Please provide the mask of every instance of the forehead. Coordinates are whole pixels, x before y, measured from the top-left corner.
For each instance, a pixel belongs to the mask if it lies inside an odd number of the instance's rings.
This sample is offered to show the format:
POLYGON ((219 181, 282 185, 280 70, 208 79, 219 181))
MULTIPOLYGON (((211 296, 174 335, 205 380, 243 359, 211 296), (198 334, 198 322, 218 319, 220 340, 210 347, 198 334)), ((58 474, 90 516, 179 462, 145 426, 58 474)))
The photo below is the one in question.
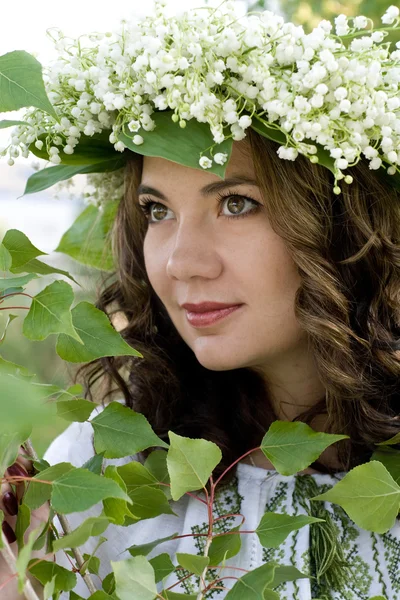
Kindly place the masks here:
MULTIPOLYGON (((143 162, 141 184, 146 185, 154 185, 164 189, 171 186, 174 188, 188 185, 200 188, 212 183, 221 182, 221 178, 205 169, 196 169, 184 166, 160 157, 153 157, 143 156, 143 162)), ((232 148, 232 153, 225 172, 225 180, 240 175, 248 177, 250 179, 255 179, 255 174, 250 145, 249 141, 245 139, 238 142, 234 141, 232 148)))

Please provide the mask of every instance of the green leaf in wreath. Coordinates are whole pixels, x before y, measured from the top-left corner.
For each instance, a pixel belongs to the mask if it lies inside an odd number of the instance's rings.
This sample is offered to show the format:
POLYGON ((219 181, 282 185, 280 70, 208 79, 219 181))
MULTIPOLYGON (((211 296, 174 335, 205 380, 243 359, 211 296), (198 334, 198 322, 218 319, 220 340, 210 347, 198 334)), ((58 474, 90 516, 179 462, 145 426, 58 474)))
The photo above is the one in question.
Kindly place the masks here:
POLYGON ((1 243, 0 246, 0 271, 6 271, 10 270, 12 263, 12 257, 10 253, 5 246, 1 243))
POLYGON ((6 232, 2 242, 12 256, 12 269, 22 266, 38 256, 47 254, 34 246, 23 232, 15 229, 11 229, 6 232))
POLYGON ((308 524, 325 521, 321 519, 304 515, 298 515, 296 516, 278 513, 266 512, 263 516, 256 530, 255 530, 263 547, 277 548, 287 537, 291 532, 299 529, 308 524))
POLYGON ((176 567, 172 562, 169 555, 167 553, 163 553, 159 555, 149 560, 149 561, 153 568, 155 573, 155 579, 156 583, 164 579, 174 571, 176 567))
POLYGON ((138 545, 133 545, 125 549, 134 557, 141 555, 146 556, 158 545, 166 541, 168 541, 176 537, 180 533, 176 532, 169 536, 162 538, 157 539, 147 543, 138 545))
POLYGON ((23 332, 26 337, 32 340, 45 340, 49 335, 62 333, 72 338, 79 343, 83 342, 73 325, 70 308, 74 299, 74 293, 72 288, 67 282, 60 280, 56 280, 32 298, 31 307, 24 321, 23 328, 23 332))
POLYGON ((157 594, 154 569, 147 559, 143 556, 137 556, 118 562, 111 561, 112 568, 115 575, 116 589, 116 595, 119 600, 132 600, 133 597, 136 600, 154 600, 157 594))
POLYGON ((81 174, 100 173, 116 171, 125 166, 125 160, 119 157, 113 159, 93 164, 79 165, 66 165, 62 164, 42 169, 36 172, 28 178, 23 195, 26 195, 43 191, 62 181, 68 180, 76 175, 81 174))
POLYGON ((110 523, 106 516, 100 516, 96 517, 89 517, 74 530, 53 542, 53 550, 57 553, 60 549, 80 547, 91 537, 100 535, 106 530, 110 523))
POLYGON ((375 451, 372 455, 370 460, 376 460, 381 462, 386 468, 396 483, 400 486, 400 451, 393 449, 389 447, 382 447, 375 451))
POLYGON ((239 579, 236 582, 226 595, 226 600, 242 600, 246 597, 246 600, 264 600, 263 595, 264 588, 269 588, 274 578, 274 572, 277 565, 274 563, 266 563, 261 566, 247 573, 239 579))
POLYGON ((88 400, 80 399, 75 400, 57 401, 56 408, 57 406, 57 415, 62 418, 69 422, 83 422, 87 421, 93 411, 97 407, 94 403, 88 400))
POLYGON ((0 129, 3 129, 15 126, 22 125, 28 125, 28 123, 23 121, 15 120, 4 120, 0 121, 0 129))
POLYGON ((198 575, 202 574, 206 566, 208 566, 210 562, 209 556, 202 556, 185 553, 177 553, 176 555, 179 565, 191 573, 198 575))
POLYGON ((34 274, 29 274, 24 276, 16 277, 0 278, 0 291, 5 291, 11 288, 25 287, 31 280, 39 278, 34 274))
POLYGON ((134 455, 143 450, 155 446, 168 447, 168 445, 155 434, 146 418, 141 414, 136 412, 129 408, 122 405, 118 402, 111 402, 100 414, 90 421, 94 430, 94 446, 97 453, 104 452, 105 458, 121 458, 127 456, 134 455))
POLYGON ((24 107, 36 107, 51 115, 57 119, 57 115, 47 95, 44 84, 42 74, 42 67, 38 60, 30 54, 24 51, 12 51, 0 57, 0 112, 14 111, 24 107))
POLYGON ((110 497, 123 499, 131 503, 129 496, 122 490, 118 484, 107 478, 96 475, 86 469, 78 468, 65 473, 53 481, 51 499, 51 504, 55 511, 65 514, 69 514, 75 512, 81 512, 89 508, 98 502, 110 497))
POLYGON ((111 242, 109 238, 109 234, 117 212, 119 201, 111 201, 106 203, 102 212, 97 207, 90 205, 81 213, 72 225, 63 235, 58 246, 55 251, 60 252, 69 256, 80 263, 98 269, 106 271, 110 271, 114 268, 111 242))
MULTIPOLYGON (((170 161, 193 168, 203 170, 199 163, 201 153, 210 158, 210 152, 206 150, 215 144, 208 124, 199 122, 194 118, 187 121, 184 130, 178 124, 173 122, 171 118, 173 111, 168 110, 164 111, 156 111, 151 115, 157 126, 151 132, 140 129, 138 133, 144 140, 141 145, 134 144, 132 140, 134 135, 129 132, 120 133, 118 137, 132 152, 142 155, 165 158, 170 161), (175 141, 171 145, 171 140, 175 141)), ((225 176, 226 167, 232 151, 232 137, 215 146, 212 153, 227 153, 227 160, 223 166, 213 162, 212 167, 206 170, 217 175, 223 180, 225 176)))
POLYGON ((215 567, 223 563, 226 559, 231 558, 239 553, 241 546, 241 537, 239 532, 240 526, 238 526, 223 534, 214 536, 211 543, 208 554, 210 561, 210 566, 215 567))
POLYGON ((400 486, 396 483, 382 463, 378 461, 371 461, 354 468, 327 492, 309 499, 332 502, 340 505, 350 517, 360 528, 382 534, 390 530, 393 526, 400 507, 400 486))
POLYGON ((33 273, 43 275, 55 274, 59 274, 63 275, 73 281, 77 285, 81 287, 79 283, 74 279, 70 273, 64 270, 53 267, 36 259, 32 259, 27 263, 20 267, 13 267, 9 270, 15 274, 24 272, 27 273, 33 273))
POLYGON ((89 362, 97 358, 105 356, 136 356, 143 358, 142 354, 131 347, 113 327, 105 313, 97 308, 92 304, 83 300, 71 310, 73 326, 83 341, 83 345, 74 340, 71 336, 63 334, 59 335, 56 347, 56 350, 60 357, 66 361, 75 363, 82 362, 89 362))
POLYGON ((260 447, 264 454, 272 463, 278 472, 285 476, 289 476, 307 468, 310 464, 314 462, 327 447, 340 440, 348 438, 350 436, 342 435, 328 434, 314 431, 313 429, 303 422, 295 422, 275 421, 271 425, 264 437, 260 447))
MULTIPOLYGON (((77 146, 75 146, 73 154, 66 154, 61 150, 60 155, 62 165, 79 166, 84 166, 102 163, 116 159, 116 151, 110 143, 109 138, 111 130, 103 130, 101 133, 97 133, 92 136, 81 135, 77 146)), ((42 134, 37 138, 43 142, 43 146, 40 150, 36 147, 34 142, 29 146, 29 150, 40 159, 48 161, 50 157, 47 151, 46 142, 46 134, 42 134)), ((118 157, 122 167, 127 157, 123 154, 118 157)))
POLYGON ((37 563, 37 559, 32 559, 29 564, 30 573, 39 581, 44 585, 55 577, 55 592, 62 591, 70 591, 77 585, 77 578, 75 573, 71 572, 71 570, 63 567, 54 562, 43 560, 37 563))
POLYGON ((202 439, 193 439, 180 436, 169 430, 170 445, 167 458, 167 463, 171 484, 171 493, 173 500, 179 500, 186 492, 198 490, 204 487, 213 471, 222 459, 222 454, 220 448, 212 442, 202 439))

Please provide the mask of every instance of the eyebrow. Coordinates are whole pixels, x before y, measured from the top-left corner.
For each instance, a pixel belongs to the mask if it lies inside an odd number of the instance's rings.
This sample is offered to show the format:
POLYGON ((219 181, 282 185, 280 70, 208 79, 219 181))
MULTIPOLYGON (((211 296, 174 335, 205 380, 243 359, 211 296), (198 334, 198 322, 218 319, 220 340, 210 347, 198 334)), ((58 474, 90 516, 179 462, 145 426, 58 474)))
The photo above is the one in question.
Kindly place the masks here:
MULTIPOLYGON (((253 179, 245 175, 233 175, 231 178, 216 182, 211 183, 201 188, 200 193, 204 196, 208 196, 214 193, 229 187, 242 184, 245 184, 258 186, 258 183, 253 179)), ((142 184, 140 184, 137 190, 137 196, 144 194, 150 194, 168 203, 168 198, 160 191, 152 187, 142 184)))

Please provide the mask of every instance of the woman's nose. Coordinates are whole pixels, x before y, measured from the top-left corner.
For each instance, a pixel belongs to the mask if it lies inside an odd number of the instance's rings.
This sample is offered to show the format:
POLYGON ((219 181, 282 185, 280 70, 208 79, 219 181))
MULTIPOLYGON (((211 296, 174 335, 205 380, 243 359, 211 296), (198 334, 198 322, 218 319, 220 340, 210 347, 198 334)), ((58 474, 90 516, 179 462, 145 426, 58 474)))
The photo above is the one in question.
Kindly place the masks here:
POLYGON ((167 275, 172 278, 183 280, 189 279, 197 276, 212 279, 218 277, 222 269, 221 259, 216 248, 213 234, 208 227, 197 220, 191 224, 187 221, 185 223, 181 223, 171 247, 167 261, 167 275))

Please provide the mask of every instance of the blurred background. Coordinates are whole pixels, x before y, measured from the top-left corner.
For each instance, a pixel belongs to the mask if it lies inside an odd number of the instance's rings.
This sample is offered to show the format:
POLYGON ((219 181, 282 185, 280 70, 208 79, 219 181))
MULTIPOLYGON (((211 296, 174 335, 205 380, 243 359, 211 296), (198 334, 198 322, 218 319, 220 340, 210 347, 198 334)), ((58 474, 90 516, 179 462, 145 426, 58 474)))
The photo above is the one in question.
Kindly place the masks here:
MULTIPOLYGON (((82 285, 81 289, 68 280, 74 287, 76 303, 82 300, 95 301, 96 291, 101 281, 102 272, 84 266, 63 254, 54 252, 63 234, 72 224, 85 207, 81 196, 85 183, 85 176, 76 176, 71 193, 63 192, 55 196, 53 189, 24 197, 22 196, 26 180, 34 171, 34 163, 39 161, 31 159, 18 159, 13 167, 9 167, 4 159, 0 163, 0 241, 8 229, 16 228, 24 232, 36 247, 49 254, 44 257, 44 262, 68 271, 82 285)), ((48 0, 19 0, 13 3, 9 2, 1 8, 0 31, 0 56, 14 50, 25 50, 33 54, 44 64, 55 57, 51 41, 46 35, 46 29, 58 26, 69 38, 93 31, 108 31, 117 26, 122 18, 140 17, 150 13, 154 3, 122 0, 115 0, 111 3, 103 0, 70 0, 64 5, 48 0)), ((241 13, 268 9, 299 25, 309 32, 322 19, 332 20, 341 12, 349 16, 364 15, 373 19, 376 27, 381 27, 380 17, 394 1, 380 0, 339 1, 335 0, 262 0, 254 2, 250 0, 235 0, 241 13)), ((22 319, 15 319, 8 330, 5 342, 0 345, 0 356, 8 360, 22 365, 37 376, 37 381, 43 383, 53 383, 65 388, 70 385, 74 367, 61 360, 55 352, 56 336, 49 336, 44 342, 32 342, 22 335, 22 319)), ((66 422, 57 418, 49 429, 33 432, 32 441, 37 451, 41 456, 51 440, 66 427, 66 422)), ((207 5, 215 7, 221 4, 221 0, 167 0, 167 5, 172 14, 191 8, 207 5)), ((54 280, 61 277, 56 275, 31 282, 29 291, 33 296, 54 280)), ((0 315, 0 340, 9 314, 7 310, 1 310, 0 315)), ((0 130, 0 147, 5 146, 10 130, 0 130)), ((18 306, 29 306, 29 299, 18 297, 18 306)), ((18 118, 18 114, 5 113, 0 118, 18 118)), ((21 314, 21 310, 12 310, 12 314, 21 314)))

